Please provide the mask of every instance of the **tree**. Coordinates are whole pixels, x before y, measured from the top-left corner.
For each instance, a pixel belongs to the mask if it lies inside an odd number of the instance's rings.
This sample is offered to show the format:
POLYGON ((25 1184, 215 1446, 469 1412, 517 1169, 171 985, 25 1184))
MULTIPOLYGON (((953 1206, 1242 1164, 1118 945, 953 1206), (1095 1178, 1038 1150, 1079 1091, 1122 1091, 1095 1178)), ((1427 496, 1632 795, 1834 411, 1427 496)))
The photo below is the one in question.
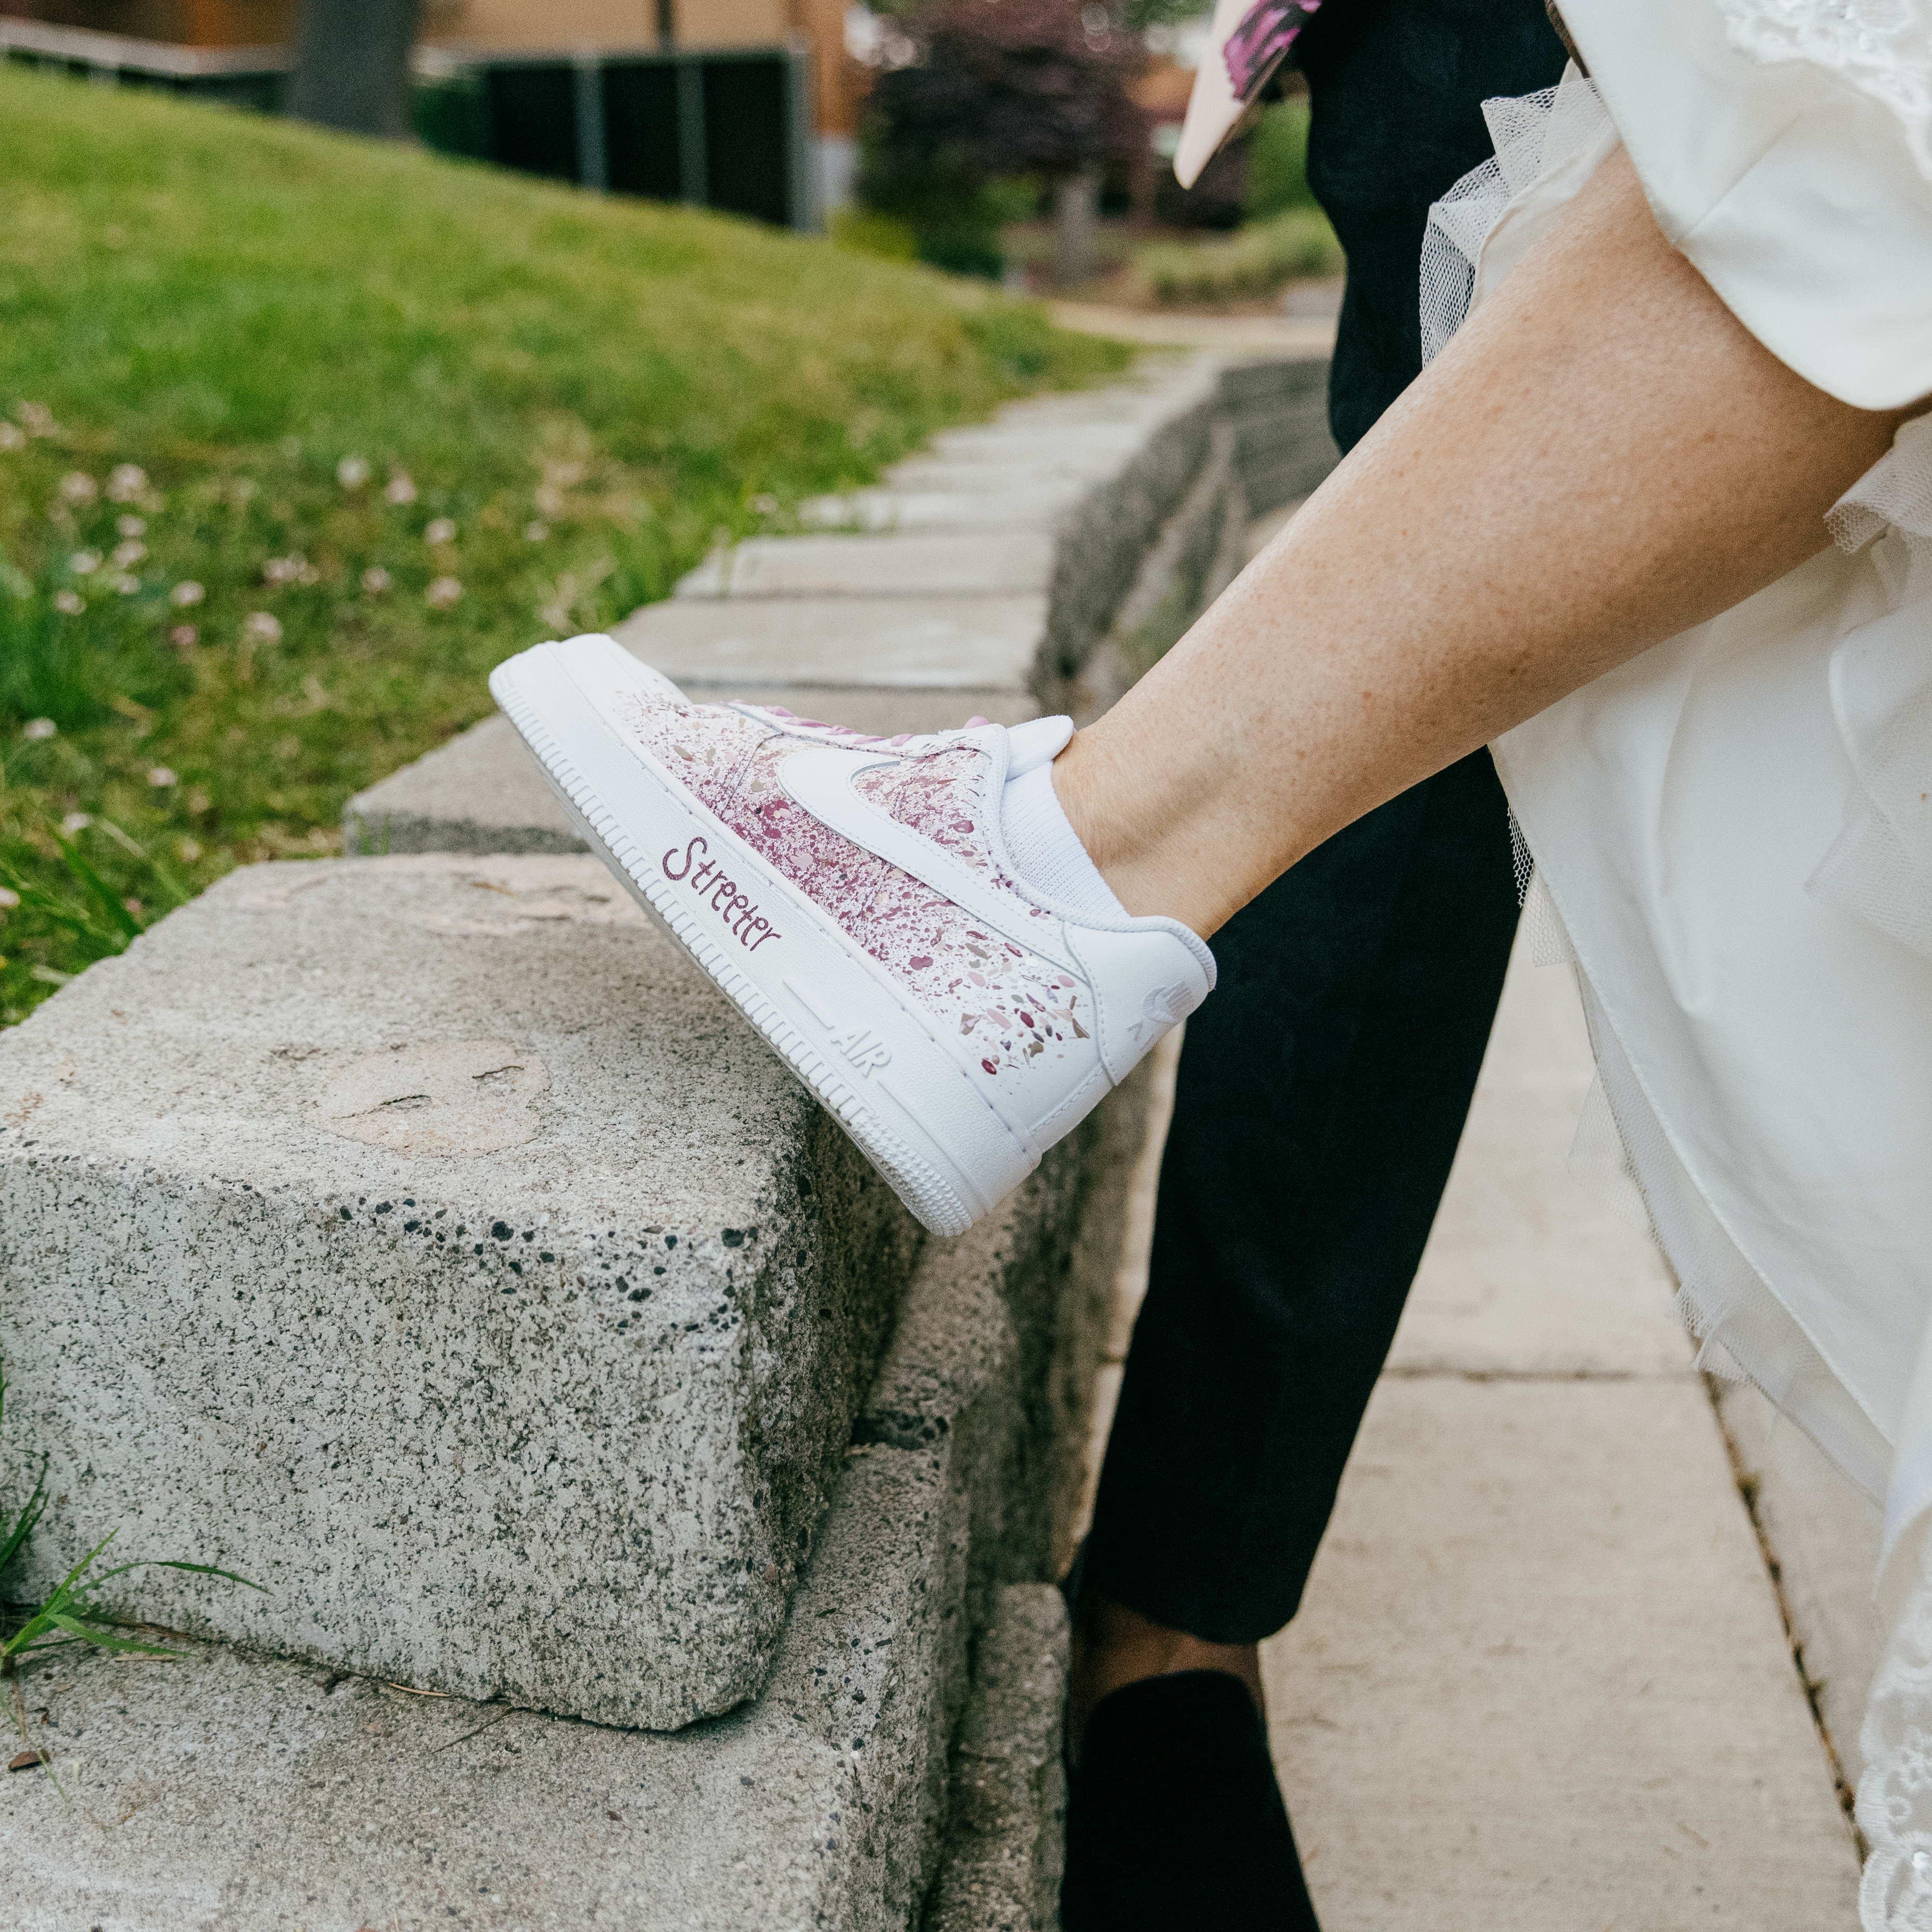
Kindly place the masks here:
POLYGON ((410 135, 409 61, 417 28, 421 0, 302 0, 296 35, 294 68, 287 109, 292 116, 352 132, 397 140, 410 135))
POLYGON ((1058 271, 1063 282, 1084 280, 1090 273, 1100 165, 1145 137, 1142 118, 1127 91, 1146 58, 1141 42, 1092 0, 932 0, 905 21, 916 52, 914 62, 881 74, 871 94, 866 172, 861 186, 872 204, 929 231, 948 214, 984 206, 990 184, 1021 176, 1043 177, 1052 184, 1059 228, 1058 271))

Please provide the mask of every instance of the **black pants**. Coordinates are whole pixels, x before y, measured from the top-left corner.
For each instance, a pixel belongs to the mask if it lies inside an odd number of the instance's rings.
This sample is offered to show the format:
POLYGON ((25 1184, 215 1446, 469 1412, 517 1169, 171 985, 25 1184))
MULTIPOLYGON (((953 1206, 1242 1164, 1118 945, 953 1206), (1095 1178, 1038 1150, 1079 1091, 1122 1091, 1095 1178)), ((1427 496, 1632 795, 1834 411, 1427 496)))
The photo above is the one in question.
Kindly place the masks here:
MULTIPOLYGON (((1257 1641, 1293 1616, 1440 1199, 1492 1023, 1517 917, 1504 802, 1486 752, 1463 760, 1338 834, 1262 894, 1216 936, 1219 989, 1189 1024, 1161 1181, 1149 1289, 1134 1335, 1085 1554, 1084 1583, 1163 1624, 1218 1642, 1257 1641)), ((1491 152, 1479 104, 1554 83, 1564 58, 1539 0, 1334 0, 1306 30, 1302 61, 1313 98, 1309 178, 1347 250, 1348 274, 1330 382, 1330 422, 1346 450, 1419 370, 1418 263, 1428 204, 1491 152)))

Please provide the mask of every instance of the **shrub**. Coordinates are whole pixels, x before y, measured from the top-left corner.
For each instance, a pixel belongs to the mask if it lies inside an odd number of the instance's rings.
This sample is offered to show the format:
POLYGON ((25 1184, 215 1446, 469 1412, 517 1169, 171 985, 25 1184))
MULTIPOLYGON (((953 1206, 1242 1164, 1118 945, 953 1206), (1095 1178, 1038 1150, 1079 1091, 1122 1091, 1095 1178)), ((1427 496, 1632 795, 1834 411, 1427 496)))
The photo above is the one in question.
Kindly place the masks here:
POLYGON ((1136 258, 1136 272, 1146 296, 1161 306, 1205 306, 1268 296, 1298 278, 1340 272, 1341 254, 1332 231, 1318 210, 1296 209, 1246 228, 1230 238, 1196 243, 1156 244, 1142 250, 1136 258))

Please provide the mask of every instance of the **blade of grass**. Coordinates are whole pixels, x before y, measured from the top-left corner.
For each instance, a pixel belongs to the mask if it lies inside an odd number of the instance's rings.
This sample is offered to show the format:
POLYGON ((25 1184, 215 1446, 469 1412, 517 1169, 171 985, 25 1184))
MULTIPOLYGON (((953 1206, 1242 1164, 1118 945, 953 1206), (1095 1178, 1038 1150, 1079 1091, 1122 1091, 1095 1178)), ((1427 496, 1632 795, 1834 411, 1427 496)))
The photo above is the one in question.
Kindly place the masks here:
POLYGON ((120 1636, 101 1625, 92 1624, 82 1618, 64 1612, 51 1615, 49 1622, 73 1638, 94 1647, 117 1654, 141 1654, 172 1659, 179 1654, 165 1647, 120 1636))
POLYGON ((34 1488, 11 1526, 0 1540, 0 1573, 4 1571, 44 1514, 47 1501, 44 1481, 48 1460, 44 1456, 34 1488))
POLYGON ((100 1574, 89 1581, 87 1587, 91 1591, 112 1578, 143 1567, 163 1567, 194 1574, 214 1576, 265 1594, 273 1594, 265 1586, 220 1568, 176 1559, 137 1559, 100 1574))
POLYGON ((52 834, 66 860, 69 869, 92 896, 109 919, 124 936, 124 944, 140 934, 142 926, 69 838, 57 831, 52 834))

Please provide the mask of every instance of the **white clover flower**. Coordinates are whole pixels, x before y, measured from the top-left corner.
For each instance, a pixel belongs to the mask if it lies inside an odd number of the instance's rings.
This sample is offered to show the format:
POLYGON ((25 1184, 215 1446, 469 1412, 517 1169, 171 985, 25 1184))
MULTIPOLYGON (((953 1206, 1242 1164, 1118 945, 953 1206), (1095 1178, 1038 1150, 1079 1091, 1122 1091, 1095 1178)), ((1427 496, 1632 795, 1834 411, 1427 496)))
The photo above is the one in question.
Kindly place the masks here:
POLYGON ((110 473, 106 492, 110 501, 122 503, 134 502, 148 488, 148 474, 140 466, 131 464, 116 464, 110 473))
POLYGON ((10 452, 23 447, 27 440, 25 434, 15 423, 0 419, 0 452, 10 452))
POLYGON ((265 561, 262 573, 264 582, 272 586, 280 586, 298 580, 303 568, 302 560, 296 556, 285 558, 272 557, 265 561))
POLYGON ((383 493, 386 501, 394 506, 406 506, 415 502, 417 494, 416 487, 407 472, 398 470, 392 472, 383 493))
POLYGON ((202 856, 203 848, 198 841, 191 837, 184 837, 178 841, 177 847, 178 855, 184 862, 194 863, 202 856))
POLYGON ((457 526, 453 520, 446 518, 439 518, 431 520, 425 527, 423 534, 424 542, 432 545, 446 544, 453 542, 457 536, 457 526))
POLYGON ((19 894, 9 888, 0 887, 0 910, 10 910, 18 908, 20 902, 19 894))
POLYGON ((206 593, 204 586, 197 580, 184 580, 174 585, 170 594, 170 602, 176 608, 184 608, 197 605, 204 601, 206 593))
POLYGON ((199 643, 200 635, 197 627, 193 625, 184 624, 173 627, 169 632, 169 642, 175 648, 184 650, 194 647, 199 643))
POLYGON ((64 589, 56 592, 52 600, 55 608, 64 615, 76 616, 84 611, 86 607, 85 599, 71 589, 64 589))
POLYGON ((753 496, 749 506, 757 514, 768 517, 776 514, 780 506, 778 499, 768 492, 753 496))
POLYGON ((453 577, 442 576, 436 578, 430 584, 424 592, 425 600, 434 609, 446 609, 454 604, 463 595, 463 587, 460 581, 453 577))
POLYGON ((43 404, 30 401, 20 403, 16 411, 19 421, 30 436, 46 436, 56 433, 57 427, 50 410, 43 404))
POLYGON ((367 568, 362 574, 361 584, 366 594, 379 596, 385 594, 392 588, 392 580, 389 572, 379 565, 367 568))
POLYGON ((340 459, 336 470, 337 479, 340 488, 346 490, 360 490, 369 482, 371 473, 370 466, 365 458, 356 455, 347 455, 340 459))
POLYGON ((102 560, 98 554, 90 550, 82 550, 73 554, 68 560, 70 573, 76 576, 88 576, 100 568, 102 560))
POLYGON ((562 490, 553 484, 547 483, 539 486, 533 494, 534 506, 544 517, 553 518, 562 514, 566 506, 566 498, 562 490))
POLYGON ((44 741, 57 735, 58 727, 51 718, 42 717, 27 721, 22 728, 21 735, 23 739, 33 742, 44 741))
POLYGON ((540 520, 532 520, 526 525, 524 533, 526 540, 533 543, 544 542, 550 533, 548 524, 540 520))
POLYGON ((87 829, 92 822, 90 814, 76 811, 68 814, 62 818, 61 828, 63 832, 70 836, 87 829))
POLYGON ((252 643, 272 644, 280 642, 284 634, 282 625, 272 614, 260 611, 250 614, 245 619, 242 628, 242 635, 252 643))
POLYGON ((138 538, 146 536, 147 527, 146 518, 131 514, 124 514, 116 518, 116 532, 124 538, 138 538))
POLYGON ((86 472, 73 472, 62 477, 58 486, 60 496, 70 504, 81 505, 93 502, 98 493, 98 486, 94 478, 86 472))
POLYGON ((157 765, 149 769, 147 774, 147 781, 150 786, 156 789, 164 789, 172 788, 178 783, 178 776, 172 770, 164 766, 157 765))
POLYGON ((118 594, 124 596, 138 594, 142 586, 139 578, 130 573, 122 572, 109 578, 110 586, 118 594))
POLYGON ((137 539, 130 537, 117 545, 111 555, 111 561, 118 568, 125 570, 145 560, 148 554, 146 546, 137 539))

